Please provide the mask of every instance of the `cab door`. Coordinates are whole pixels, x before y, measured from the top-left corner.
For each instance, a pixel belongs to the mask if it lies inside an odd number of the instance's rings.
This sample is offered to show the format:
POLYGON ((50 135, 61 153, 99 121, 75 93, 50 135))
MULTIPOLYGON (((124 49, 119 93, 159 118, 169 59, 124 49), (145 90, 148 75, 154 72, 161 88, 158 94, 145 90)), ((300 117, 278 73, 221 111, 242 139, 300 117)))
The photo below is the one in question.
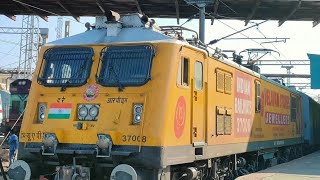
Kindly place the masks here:
POLYGON ((192 59, 191 62, 191 70, 192 68, 191 74, 192 79, 191 77, 192 86, 191 84, 192 96, 192 135, 191 133, 192 138, 192 142, 194 146, 199 145, 204 145, 205 141, 205 111, 206 107, 205 98, 205 87, 204 83, 205 71, 205 61, 202 54, 199 54, 199 55, 192 59))

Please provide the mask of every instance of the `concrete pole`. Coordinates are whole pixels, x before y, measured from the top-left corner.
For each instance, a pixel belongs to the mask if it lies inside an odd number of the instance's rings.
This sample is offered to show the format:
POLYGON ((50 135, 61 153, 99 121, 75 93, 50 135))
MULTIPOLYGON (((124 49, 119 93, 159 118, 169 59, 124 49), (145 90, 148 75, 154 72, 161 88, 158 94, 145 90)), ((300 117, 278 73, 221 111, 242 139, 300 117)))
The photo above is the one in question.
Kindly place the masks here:
POLYGON ((198 4, 199 9, 200 7, 199 14, 199 37, 200 41, 204 43, 205 41, 205 8, 206 4, 198 4))

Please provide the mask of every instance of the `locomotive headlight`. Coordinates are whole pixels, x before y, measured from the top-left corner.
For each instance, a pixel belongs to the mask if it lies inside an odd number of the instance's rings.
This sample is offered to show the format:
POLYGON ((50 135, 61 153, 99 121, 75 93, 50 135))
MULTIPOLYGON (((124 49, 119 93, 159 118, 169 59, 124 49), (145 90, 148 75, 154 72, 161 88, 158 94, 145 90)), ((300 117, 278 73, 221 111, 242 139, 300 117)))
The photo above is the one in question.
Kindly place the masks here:
POLYGON ((143 104, 134 104, 133 107, 133 125, 139 125, 141 123, 143 110, 143 104))
POLYGON ((99 111, 100 105, 96 104, 81 104, 79 105, 78 106, 78 119, 81 120, 86 120, 90 121, 93 120, 97 120, 98 114, 99 116, 99 111))
POLYGON ((90 116, 92 117, 96 117, 98 115, 99 111, 99 110, 96 106, 92 106, 89 111, 90 116))
POLYGON ((47 109, 46 104, 46 103, 39 103, 38 106, 38 123, 43 123, 45 117, 46 107, 47 109))
POLYGON ((142 113, 142 106, 136 106, 135 108, 135 112, 138 113, 142 113))
POLYGON ((141 116, 140 115, 136 115, 135 119, 138 121, 142 120, 141 119, 141 116))
POLYGON ((88 114, 88 110, 86 106, 83 106, 79 108, 78 115, 83 118, 87 116, 88 114))

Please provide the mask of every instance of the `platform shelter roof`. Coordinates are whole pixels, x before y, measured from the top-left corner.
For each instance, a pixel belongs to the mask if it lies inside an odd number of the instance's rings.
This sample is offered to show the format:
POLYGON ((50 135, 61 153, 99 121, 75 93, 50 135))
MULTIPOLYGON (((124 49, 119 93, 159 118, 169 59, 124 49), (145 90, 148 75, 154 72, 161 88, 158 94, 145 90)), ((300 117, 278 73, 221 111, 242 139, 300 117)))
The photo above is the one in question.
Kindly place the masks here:
POLYGON ((246 25, 251 20, 264 20, 268 19, 273 20, 278 20, 281 26, 286 20, 309 21, 313 21, 314 27, 320 23, 320 17, 319 13, 320 9, 320 0, 211 0, 126 0, 0 0, 0 13, 14 19, 16 15, 38 15, 45 19, 49 16, 61 15, 62 16, 72 16, 79 21, 80 16, 99 16, 103 15, 105 11, 111 10, 123 14, 138 12, 146 15, 150 17, 167 18, 188 18, 193 16, 197 16, 199 10, 190 3, 191 1, 200 3, 204 1, 209 3, 206 8, 207 13, 206 18, 211 19, 237 19, 244 20, 246 25))

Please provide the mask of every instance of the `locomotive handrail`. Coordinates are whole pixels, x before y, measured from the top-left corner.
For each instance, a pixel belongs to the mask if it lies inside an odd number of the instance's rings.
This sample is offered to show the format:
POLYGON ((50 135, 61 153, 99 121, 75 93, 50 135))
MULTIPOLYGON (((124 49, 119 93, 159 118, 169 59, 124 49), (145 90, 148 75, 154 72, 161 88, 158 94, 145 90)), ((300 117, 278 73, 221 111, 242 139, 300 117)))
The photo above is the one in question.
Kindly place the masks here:
POLYGON ((187 28, 179 26, 160 26, 162 32, 164 33, 173 34, 177 34, 178 31, 180 31, 182 37, 182 31, 185 31, 183 30, 187 31, 192 32, 196 34, 196 39, 198 39, 198 32, 194 30, 187 28))
POLYGON ((10 130, 7 134, 3 140, 0 145, 1 148, 4 142, 5 142, 9 135, 11 130, 14 128, 23 115, 25 111, 25 109, 24 109, 16 121, 13 125, 10 130))

